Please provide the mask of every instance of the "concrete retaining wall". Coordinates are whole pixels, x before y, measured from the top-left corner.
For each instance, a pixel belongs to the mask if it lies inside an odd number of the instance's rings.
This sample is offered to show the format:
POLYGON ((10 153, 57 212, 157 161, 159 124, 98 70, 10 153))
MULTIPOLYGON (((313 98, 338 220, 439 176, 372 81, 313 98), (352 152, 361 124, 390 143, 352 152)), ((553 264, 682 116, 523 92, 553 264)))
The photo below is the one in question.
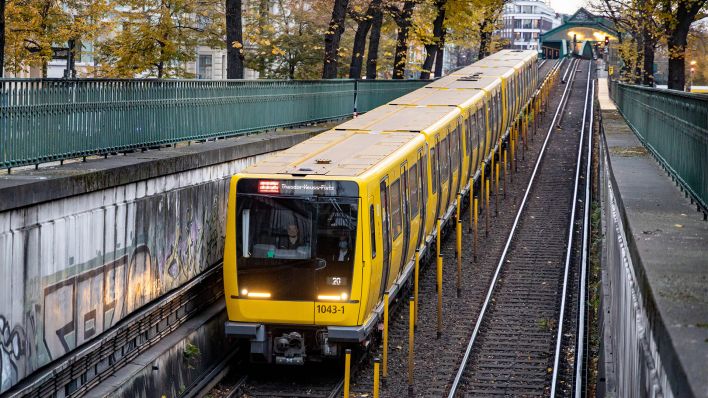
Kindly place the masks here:
POLYGON ((186 282, 222 259, 229 177, 269 153, 286 148, 315 134, 303 131, 247 137, 169 150, 150 152, 66 166, 39 172, 18 173, 0 178, 0 262, 0 393, 6 391, 39 368, 69 353, 83 343, 95 338, 135 310, 186 282))
POLYGON ((603 270, 602 321, 601 332, 604 336, 604 348, 601 378, 605 378, 605 387, 600 396, 629 398, 640 397, 673 397, 666 371, 660 357, 644 303, 646 299, 638 287, 635 269, 628 245, 619 204, 612 184, 611 171, 608 166, 607 159, 602 159, 601 184, 603 207, 603 270))
POLYGON ((5 264, 0 281, 0 328, 3 332, 1 363, 2 392, 40 366, 60 357, 109 328, 136 309, 189 280, 209 266, 219 261, 223 254, 225 214, 228 191, 228 177, 260 158, 255 156, 226 163, 129 184, 33 206, 0 213, 0 263, 5 264))

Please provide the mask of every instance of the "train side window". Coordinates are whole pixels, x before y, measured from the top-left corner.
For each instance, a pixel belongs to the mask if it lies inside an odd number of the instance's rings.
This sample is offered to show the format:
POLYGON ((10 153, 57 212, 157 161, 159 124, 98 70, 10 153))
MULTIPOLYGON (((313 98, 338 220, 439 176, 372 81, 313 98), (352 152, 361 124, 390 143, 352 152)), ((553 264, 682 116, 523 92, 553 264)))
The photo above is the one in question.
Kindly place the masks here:
MULTIPOLYGON (((467 156, 472 156, 472 132, 474 129, 473 125, 475 124, 474 121, 474 113, 470 112, 470 114, 467 118, 467 130, 465 136, 465 146, 467 149, 467 156)), ((469 160, 472 161, 472 159, 469 160)))
POLYGON ((476 113, 471 115, 471 119, 473 119, 472 126, 473 124, 473 128, 469 134, 469 138, 470 148, 472 148, 478 145, 478 124, 477 115, 476 113))
POLYGON ((430 153, 430 158, 431 172, 432 192, 435 193, 437 192, 437 187, 438 183, 437 178, 438 174, 437 170, 438 170, 437 158, 436 153, 439 147, 433 147, 430 153))
POLYGON ((410 168, 408 173, 409 177, 410 202, 411 210, 411 218, 415 218, 418 213, 419 198, 418 169, 418 163, 414 163, 410 168))
POLYGON ((375 215, 375 211, 374 206, 372 203, 370 206, 370 220, 371 242, 371 257, 372 259, 376 258, 376 238, 375 215))
POLYGON ((439 156, 441 157, 440 161, 441 177, 441 181, 448 181, 449 165, 449 161, 450 149, 449 144, 448 137, 445 137, 441 142, 439 146, 440 148, 439 156))
POLYGON ((396 179, 390 186, 390 191, 391 195, 390 202, 391 214, 391 218, 393 237, 395 239, 401 234, 402 230, 401 200, 400 179, 396 179))
MULTIPOLYGON (((477 113, 477 118, 478 122, 477 125, 479 136, 482 137, 481 146, 486 145, 487 141, 487 123, 484 112, 484 106, 481 106, 477 113)), ((480 159, 482 156, 486 156, 486 153, 480 154, 480 159)))
POLYGON ((460 145, 459 124, 458 127, 453 130, 451 140, 451 171, 457 171, 459 166, 459 162, 460 150, 459 152, 460 145))

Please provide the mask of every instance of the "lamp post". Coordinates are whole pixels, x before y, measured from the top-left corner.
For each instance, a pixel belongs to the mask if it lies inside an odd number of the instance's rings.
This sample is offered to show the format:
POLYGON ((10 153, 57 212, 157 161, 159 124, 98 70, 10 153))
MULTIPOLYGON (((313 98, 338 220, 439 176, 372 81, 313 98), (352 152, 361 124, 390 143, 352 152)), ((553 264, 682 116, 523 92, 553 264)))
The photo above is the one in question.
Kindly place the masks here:
POLYGON ((694 79, 694 75, 696 67, 697 61, 693 60, 691 61, 690 62, 690 77, 689 84, 687 90, 689 92, 691 92, 692 87, 694 79))

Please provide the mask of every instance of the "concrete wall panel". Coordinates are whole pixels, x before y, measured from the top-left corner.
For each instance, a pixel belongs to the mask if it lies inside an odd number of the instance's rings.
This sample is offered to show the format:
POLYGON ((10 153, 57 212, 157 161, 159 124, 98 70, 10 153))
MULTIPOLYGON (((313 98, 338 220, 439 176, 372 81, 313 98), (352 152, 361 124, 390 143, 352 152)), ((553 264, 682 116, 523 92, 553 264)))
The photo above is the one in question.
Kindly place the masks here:
POLYGON ((180 286, 222 258, 229 176, 267 155, 260 155, 238 160, 122 185, 21 208, 0 212, 0 263, 3 267, 0 282, 0 392, 4 392, 38 368, 60 357, 95 337, 147 303, 180 286))
POLYGON ((610 171, 605 164, 603 171, 603 203, 604 215, 603 226, 605 235, 604 248, 604 264, 607 280, 603 281, 603 287, 606 291, 603 297, 606 314, 604 333, 609 335, 611 356, 614 362, 610 365, 615 372, 613 381, 607 383, 606 395, 631 398, 649 397, 654 398, 672 398, 674 395, 669 385, 668 377, 657 348, 657 338, 653 336, 643 298, 639 288, 625 234, 619 207, 610 178, 610 171))

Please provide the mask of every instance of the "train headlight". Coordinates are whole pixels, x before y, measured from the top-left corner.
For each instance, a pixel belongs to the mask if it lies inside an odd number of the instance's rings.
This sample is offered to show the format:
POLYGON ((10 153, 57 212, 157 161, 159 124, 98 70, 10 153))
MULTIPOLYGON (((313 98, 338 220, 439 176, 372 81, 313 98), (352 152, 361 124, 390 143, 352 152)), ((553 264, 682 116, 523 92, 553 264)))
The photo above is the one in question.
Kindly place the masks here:
POLYGON ((339 295, 319 295, 317 296, 318 300, 329 301, 346 301, 348 297, 348 293, 342 293, 339 295))
POLYGON ((246 289, 242 289, 241 291, 241 295, 246 296, 248 295, 248 290, 246 289))
POLYGON ((271 296, 271 294, 267 292, 249 292, 248 295, 249 298, 270 298, 271 296))

